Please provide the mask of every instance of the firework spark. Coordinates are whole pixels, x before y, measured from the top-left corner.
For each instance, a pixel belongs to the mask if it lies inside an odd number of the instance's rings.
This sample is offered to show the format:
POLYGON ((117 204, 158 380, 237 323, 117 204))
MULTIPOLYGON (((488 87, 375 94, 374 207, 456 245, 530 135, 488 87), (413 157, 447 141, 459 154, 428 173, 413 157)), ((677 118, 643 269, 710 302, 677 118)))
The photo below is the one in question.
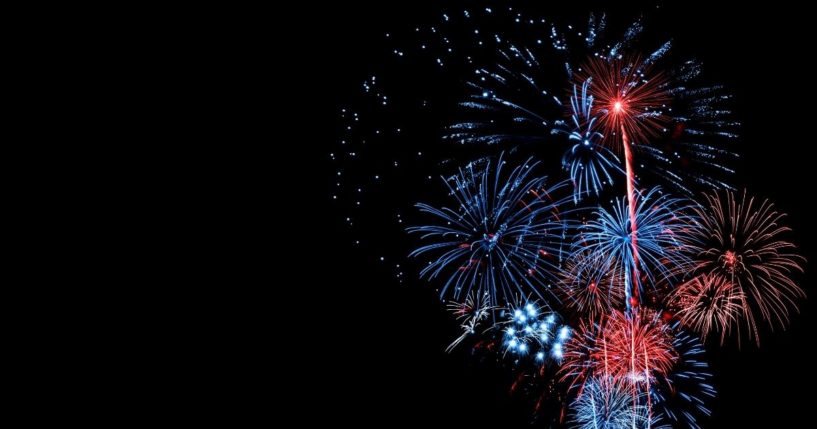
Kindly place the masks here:
POLYGON ((695 209, 700 222, 697 227, 691 230, 691 244, 686 249, 694 261, 695 272, 721 278, 725 283, 736 287, 744 298, 741 313, 749 328, 749 334, 759 346, 760 339, 756 321, 756 311, 772 327, 779 326, 785 328, 788 324, 790 310, 797 310, 796 299, 805 297, 805 293, 793 280, 792 275, 803 271, 802 264, 805 259, 795 253, 795 245, 782 239, 791 229, 783 225, 785 214, 778 212, 768 200, 757 201, 745 193, 738 195, 731 191, 721 191, 704 195, 705 204, 695 209))

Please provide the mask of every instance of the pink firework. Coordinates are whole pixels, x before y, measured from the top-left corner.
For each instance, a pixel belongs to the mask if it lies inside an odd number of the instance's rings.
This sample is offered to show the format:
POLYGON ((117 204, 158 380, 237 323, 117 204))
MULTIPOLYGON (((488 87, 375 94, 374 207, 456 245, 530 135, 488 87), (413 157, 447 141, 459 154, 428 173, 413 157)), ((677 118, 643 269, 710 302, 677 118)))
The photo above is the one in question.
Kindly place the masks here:
POLYGON ((692 242, 687 248, 695 263, 695 273, 719 277, 726 283, 738 289, 744 297, 741 314, 749 327, 750 337, 754 337, 759 346, 759 339, 756 317, 757 312, 772 327, 779 326, 785 328, 788 323, 790 311, 797 310, 796 299, 805 297, 805 292, 794 282, 793 275, 802 272, 803 257, 795 253, 795 246, 782 238, 791 229, 783 225, 785 214, 778 212, 768 200, 757 201, 744 193, 736 197, 733 191, 722 191, 704 195, 706 204, 695 209, 701 223, 691 231, 692 242))
POLYGON ((677 287, 668 298, 669 307, 676 310, 676 315, 686 327, 700 334, 704 342, 711 333, 719 333, 721 345, 731 330, 736 326, 743 312, 745 297, 741 289, 729 281, 718 275, 702 274, 677 287))

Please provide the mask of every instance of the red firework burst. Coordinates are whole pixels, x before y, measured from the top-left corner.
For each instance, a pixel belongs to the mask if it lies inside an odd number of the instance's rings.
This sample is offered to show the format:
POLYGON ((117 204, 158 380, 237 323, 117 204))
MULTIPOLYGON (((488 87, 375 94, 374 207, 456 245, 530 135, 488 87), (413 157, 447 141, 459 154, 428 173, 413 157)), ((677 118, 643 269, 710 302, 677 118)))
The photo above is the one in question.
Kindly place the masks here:
POLYGON ((610 60, 594 57, 588 61, 576 78, 581 82, 590 81, 589 90, 594 99, 594 112, 599 118, 599 125, 605 137, 605 142, 618 148, 620 139, 613 137, 622 132, 632 141, 638 144, 645 144, 649 138, 658 134, 666 121, 662 112, 670 98, 665 89, 667 81, 661 72, 650 76, 650 69, 637 57, 610 60))
POLYGON ((570 383, 571 387, 581 386, 591 376, 607 376, 626 383, 649 385, 658 376, 666 376, 678 357, 672 345, 672 336, 667 325, 658 317, 645 312, 635 312, 631 316, 619 311, 615 311, 600 323, 582 323, 573 338, 566 344, 561 372, 562 380, 570 383))
POLYGON ((700 334, 704 341, 713 332, 720 333, 720 341, 722 345, 727 335, 740 319, 745 303, 745 296, 742 291, 731 282, 718 275, 703 274, 679 286, 668 298, 669 307, 677 310, 676 315, 686 327, 700 334))
POLYGON ((695 273, 715 275, 737 288, 744 297, 741 313, 758 345, 759 339, 755 313, 759 312, 762 318, 772 326, 784 327, 788 324, 789 312, 797 309, 796 299, 805 297, 805 292, 793 281, 793 275, 803 271, 801 264, 805 259, 795 252, 795 246, 782 237, 791 230, 783 224, 785 214, 778 212, 768 200, 756 201, 744 193, 740 197, 730 190, 704 195, 706 203, 695 209, 700 220, 699 225, 691 231, 692 242, 686 249, 695 262, 695 273))
POLYGON ((609 319, 605 331, 605 348, 607 372, 615 378, 632 382, 650 382, 657 375, 666 375, 671 368, 676 358, 676 354, 672 345, 672 338, 665 323, 659 318, 640 313, 629 316, 621 312, 614 312, 609 319))
POLYGON ((598 365, 596 358, 598 350, 603 349, 604 338, 603 333, 604 323, 582 320, 571 339, 565 344, 562 364, 559 370, 561 381, 569 383, 569 391, 577 387, 581 391, 585 382, 594 375, 598 365))

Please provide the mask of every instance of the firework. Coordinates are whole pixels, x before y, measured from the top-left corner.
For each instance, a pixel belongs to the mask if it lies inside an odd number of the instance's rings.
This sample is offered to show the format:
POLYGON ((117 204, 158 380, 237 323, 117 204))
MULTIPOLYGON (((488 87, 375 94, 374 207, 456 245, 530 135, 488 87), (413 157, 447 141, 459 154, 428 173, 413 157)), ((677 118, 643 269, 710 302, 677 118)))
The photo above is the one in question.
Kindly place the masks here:
POLYGON ((666 324, 658 317, 645 312, 634 312, 628 315, 620 311, 615 311, 601 321, 582 323, 574 336, 565 346, 565 355, 563 365, 560 371, 562 380, 568 382, 571 389, 576 388, 581 392, 588 379, 599 376, 611 377, 621 382, 644 387, 647 391, 656 378, 665 376, 671 368, 677 356, 672 345, 671 332, 666 324))
POLYGON ((785 214, 778 212, 768 200, 757 201, 744 193, 737 196, 731 190, 704 194, 705 204, 695 209, 700 222, 691 232, 691 243, 686 249, 694 260, 694 272, 721 278, 727 284, 736 288, 744 298, 741 315, 748 325, 749 334, 759 344, 756 312, 772 327, 779 326, 785 328, 788 323, 790 310, 797 310, 796 299, 805 297, 805 293, 795 282, 791 276, 802 271, 803 258, 795 253, 795 245, 782 239, 791 229, 783 225, 785 214))
POLYGON ((624 303, 624 279, 615 271, 605 271, 608 259, 601 254, 579 251, 567 259, 562 275, 562 286, 559 290, 564 294, 563 303, 577 314, 585 315, 591 320, 598 320, 599 316, 608 314, 612 309, 622 307, 624 303))
POLYGON ((739 320, 742 313, 745 297, 741 289, 721 276, 704 273, 678 286, 668 298, 668 305, 672 308, 677 309, 676 315, 686 327, 700 334, 704 342, 711 333, 720 333, 720 342, 723 344, 733 325, 739 320))
POLYGON ((461 323, 462 334, 456 339, 446 348, 446 352, 450 352, 468 336, 476 334, 476 327, 482 322, 487 319, 494 308, 490 305, 487 293, 480 295, 469 293, 464 302, 449 302, 448 308, 461 323))
POLYGON ((621 142, 625 151, 629 150, 626 146, 632 142, 646 143, 651 137, 655 137, 663 130, 666 119, 663 112, 671 98, 666 92, 667 82, 664 76, 660 73, 650 76, 650 70, 639 57, 607 58, 591 57, 577 76, 578 82, 589 83, 589 92, 595 101, 595 113, 599 118, 599 127, 603 130, 607 144, 619 150, 621 142))
POLYGON ((638 398, 634 402, 631 389, 627 385, 617 382, 613 379, 601 377, 590 380, 583 391, 571 405, 572 413, 571 426, 577 429, 616 429, 639 428, 645 426, 644 417, 646 413, 638 403, 638 398))
POLYGON ((627 380, 634 383, 645 383, 649 385, 658 376, 667 374, 676 358, 676 354, 672 345, 672 338, 667 326, 660 318, 646 314, 636 313, 629 315, 616 311, 611 314, 605 327, 603 349, 598 351, 596 364, 600 369, 603 365, 604 372, 620 380, 627 380))
POLYGON ((564 343, 571 337, 571 329, 567 326, 560 323, 560 317, 555 313, 550 311, 547 307, 541 306, 534 300, 527 300, 516 305, 510 306, 503 312, 504 320, 500 329, 504 334, 505 354, 510 353, 517 356, 530 356, 538 363, 543 363, 549 359, 558 362, 562 360, 564 343))
POLYGON ((505 163, 501 157, 492 174, 490 164, 482 171, 462 171, 447 185, 458 206, 457 209, 444 208, 438 209, 425 204, 417 204, 420 210, 435 216, 440 224, 408 228, 409 233, 421 233, 423 239, 435 239, 434 243, 423 246, 410 253, 410 257, 432 252, 443 253, 420 272, 422 277, 434 278, 441 275, 448 276, 440 295, 452 289, 454 300, 469 293, 488 293, 492 306, 504 299, 507 303, 512 296, 533 293, 542 298, 546 295, 554 296, 550 288, 560 260, 562 243, 566 236, 567 222, 560 217, 559 208, 565 201, 552 199, 552 194, 565 184, 560 184, 549 188, 545 186, 546 178, 532 175, 537 163, 527 162, 513 169, 507 178, 503 179, 502 168, 505 163))
POLYGON ((601 144, 604 136, 596 130, 596 118, 593 114, 593 97, 588 94, 588 82, 584 82, 579 92, 574 84, 573 94, 570 99, 572 111, 569 131, 562 131, 568 135, 569 140, 575 142, 565 154, 562 159, 563 168, 568 171, 574 186, 574 200, 578 201, 585 194, 594 194, 598 195, 604 184, 613 184, 611 172, 623 172, 619 166, 620 162, 613 152, 601 144))
MULTIPOLYGON (((571 339, 565 345, 564 355, 561 368, 559 370, 560 379, 568 384, 568 390, 582 391, 584 386, 594 375, 598 358, 602 358, 602 364, 605 360, 603 353, 600 357, 597 351, 604 350, 604 321, 592 321, 582 320, 571 339)), ((606 376, 602 366, 600 376, 606 376)))
MULTIPOLYGON (((625 200, 617 200, 611 210, 599 209, 596 218, 587 223, 582 233, 582 238, 576 245, 577 252, 588 252, 594 257, 587 259, 588 270, 596 269, 591 264, 599 264, 596 258, 602 259, 601 266, 602 271, 627 279, 624 283, 637 285, 634 290, 641 288, 642 278, 632 278, 637 265, 641 268, 643 273, 651 284, 674 277, 679 271, 689 267, 691 262, 679 249, 684 246, 684 231, 693 219, 685 213, 686 205, 683 201, 661 193, 655 187, 638 199, 635 211, 635 218, 639 228, 631 235, 628 205, 625 200)), ((636 303, 628 287, 626 291, 627 303, 631 305, 636 303)))
POLYGON ((587 385, 585 391, 570 404, 571 411, 570 428, 582 429, 672 429, 672 426, 665 423, 667 419, 662 413, 651 411, 650 407, 646 405, 647 395, 633 392, 630 386, 618 382, 611 378, 593 378, 587 385))
POLYGON ((678 356, 671 369, 654 384, 650 392, 652 409, 662 415, 676 427, 687 427, 693 429, 700 429, 698 418, 712 414, 706 405, 707 401, 715 397, 716 393, 711 383, 713 376, 709 371, 709 367, 704 359, 704 348, 699 340, 680 329, 677 323, 669 327, 673 335, 672 346, 678 356))
MULTIPOLYGON (((540 30, 551 34, 551 44, 528 40, 496 39, 497 64, 492 67, 477 67, 469 84, 471 96, 460 104, 469 112, 469 119, 451 125, 445 138, 464 144, 468 143, 502 145, 507 149, 523 146, 541 155, 558 142, 554 135, 568 135, 570 147, 563 158, 563 164, 578 188, 588 192, 610 177, 598 168, 602 166, 611 174, 615 169, 606 162, 616 159, 603 151, 577 143, 573 132, 603 134, 602 142, 629 158, 631 183, 638 173, 691 196, 695 188, 731 188, 723 178, 735 173, 731 166, 738 156, 727 147, 737 136, 735 130, 739 125, 728 106, 732 96, 724 93, 721 85, 700 85, 701 64, 693 60, 672 64, 665 60, 673 45, 668 41, 656 46, 643 46, 638 39, 643 27, 640 21, 633 23, 621 38, 605 36, 606 18, 592 15, 586 28, 572 27, 565 29, 550 23, 540 30), (588 97, 578 97, 575 90, 569 103, 558 94, 568 80, 579 86, 589 85, 588 97), (598 119, 589 129, 586 125, 591 116, 598 119), (582 114, 582 108, 592 104, 589 114, 582 114), (574 115, 586 121, 576 126, 574 115), (566 106, 570 120, 563 120, 566 106), (638 163, 633 158, 633 152, 638 152, 638 163), (580 188, 577 179, 584 179, 580 188)), ((478 40, 482 33, 477 31, 472 35, 478 40)), ((592 147, 597 143, 588 138, 592 147)), ((442 46, 449 46, 446 38, 442 46)))

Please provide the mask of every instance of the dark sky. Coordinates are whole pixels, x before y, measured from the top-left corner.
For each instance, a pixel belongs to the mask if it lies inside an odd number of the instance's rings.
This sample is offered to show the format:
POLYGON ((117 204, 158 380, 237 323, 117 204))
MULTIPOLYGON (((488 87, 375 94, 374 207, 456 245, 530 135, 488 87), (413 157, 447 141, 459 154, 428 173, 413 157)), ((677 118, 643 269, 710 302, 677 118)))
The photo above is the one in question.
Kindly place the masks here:
MULTIPOLYGON (((395 280, 393 270, 375 262, 377 249, 352 247, 355 236, 340 219, 346 214, 327 202, 333 171, 324 156, 336 147, 337 109, 346 104, 383 50, 379 40, 384 31, 404 31, 439 15, 442 10, 461 10, 463 2, 446 2, 446 6, 398 0, 370 4, 333 4, 303 15, 312 18, 302 20, 304 69, 309 76, 311 110, 316 128, 302 144, 307 158, 321 158, 309 184, 314 210, 322 214, 323 223, 309 231, 321 252, 319 269, 310 274, 309 288, 326 303, 326 328, 316 339, 327 354, 311 371, 317 374, 306 396, 318 418, 339 424, 373 424, 379 427, 444 425, 451 427, 530 427, 527 405, 509 397, 502 372, 474 363, 463 354, 446 355, 443 350, 457 328, 443 310, 433 289, 410 272, 402 285, 395 280)), ((809 260, 814 261, 814 229, 807 207, 813 204, 812 160, 804 149, 814 141, 812 109, 799 107, 815 98, 805 57, 813 54, 811 38, 813 18, 790 1, 777 1, 761 7, 730 10, 708 9, 709 2, 662 3, 668 33, 703 61, 709 81, 724 83, 736 97, 735 107, 741 121, 741 170, 737 182, 775 201, 778 207, 790 214, 789 222, 796 232, 794 239, 809 260)), ((703 427, 732 428, 799 427, 813 415, 814 366, 810 354, 816 308, 807 299, 787 332, 765 333, 761 349, 745 342, 742 348, 707 343, 708 357, 714 368, 719 398, 710 404, 715 416, 703 427)), ((598 9, 588 2, 567 6, 541 1, 538 9, 548 16, 584 16, 592 10, 605 10, 611 20, 630 21, 637 11, 654 8, 655 2, 618 9, 610 2, 598 9)), ((812 297, 813 267, 808 265, 802 285, 812 297)))

